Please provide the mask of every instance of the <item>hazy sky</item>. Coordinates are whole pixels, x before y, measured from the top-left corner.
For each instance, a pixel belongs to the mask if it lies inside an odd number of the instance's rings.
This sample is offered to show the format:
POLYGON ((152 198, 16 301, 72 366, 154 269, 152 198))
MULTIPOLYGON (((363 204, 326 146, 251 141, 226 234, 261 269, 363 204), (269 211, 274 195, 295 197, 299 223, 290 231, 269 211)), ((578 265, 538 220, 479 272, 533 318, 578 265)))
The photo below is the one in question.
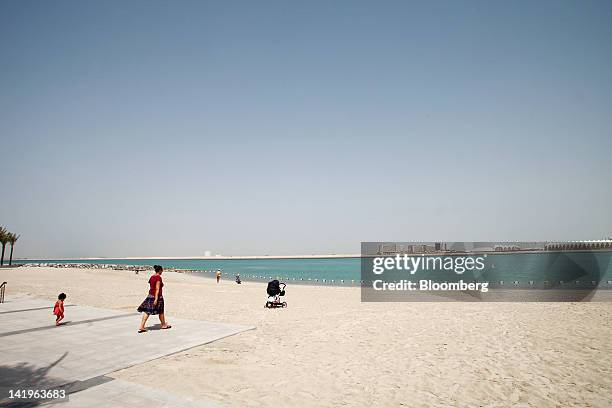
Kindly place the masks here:
POLYGON ((202 255, 206 249, 223 254, 259 254, 358 253, 362 240, 518 240, 593 239, 612 234, 612 1, 379 2, 85 1, 40 1, 6 0, 0 2, 0 224, 22 235, 14 256, 28 257, 202 255))

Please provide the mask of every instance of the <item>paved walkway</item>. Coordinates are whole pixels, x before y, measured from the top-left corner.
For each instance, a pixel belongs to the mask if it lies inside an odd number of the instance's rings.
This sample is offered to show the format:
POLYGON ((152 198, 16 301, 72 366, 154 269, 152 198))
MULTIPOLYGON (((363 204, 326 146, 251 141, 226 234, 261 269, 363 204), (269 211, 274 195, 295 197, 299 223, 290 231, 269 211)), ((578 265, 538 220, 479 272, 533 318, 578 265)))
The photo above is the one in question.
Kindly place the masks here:
POLYGON ((109 399, 117 399, 111 404, 115 407, 165 407, 211 407, 219 405, 210 401, 195 401, 122 381, 109 379, 105 374, 211 342, 253 328, 244 326, 171 318, 170 323, 174 326, 168 330, 159 330, 159 320, 153 315, 148 322, 149 332, 140 334, 136 331, 140 318, 137 312, 130 313, 66 304, 66 326, 55 327, 52 312, 53 302, 25 297, 13 297, 0 304, 0 406, 7 403, 8 389, 65 387, 70 394, 69 403, 58 404, 59 407, 98 406, 108 406, 109 399))
POLYGON ((51 406, 55 408, 131 408, 135 407, 140 408, 171 408, 175 407, 186 408, 220 408, 223 406, 213 400, 192 399, 177 396, 166 392, 141 385, 116 379, 71 395, 70 394, 68 403, 59 403, 45 404, 45 406, 51 406))

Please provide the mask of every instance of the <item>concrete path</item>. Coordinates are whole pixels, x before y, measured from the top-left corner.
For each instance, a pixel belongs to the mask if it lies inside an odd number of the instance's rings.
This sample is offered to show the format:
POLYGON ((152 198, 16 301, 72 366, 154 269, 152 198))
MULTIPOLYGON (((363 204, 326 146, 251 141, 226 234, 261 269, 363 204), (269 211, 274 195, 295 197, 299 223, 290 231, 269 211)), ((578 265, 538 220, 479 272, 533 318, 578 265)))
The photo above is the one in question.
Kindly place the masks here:
POLYGON ((244 326, 171 318, 172 329, 160 331, 158 318, 152 315, 148 323, 149 333, 136 333, 140 317, 137 312, 122 312, 67 304, 65 309, 66 325, 54 327, 53 302, 25 297, 13 297, 0 304, 0 406, 7 401, 8 390, 16 388, 49 388, 68 386, 71 401, 60 406, 96 406, 92 401, 100 398, 101 403, 105 403, 110 395, 122 396, 131 395, 123 405, 117 404, 112 406, 169 406, 184 407, 215 406, 209 401, 199 402, 180 398, 145 387, 121 381, 99 381, 105 374, 211 342, 253 328, 244 326), (79 405, 78 400, 87 399, 87 404, 79 405))
POLYGON ((46 407, 65 408, 131 408, 135 407, 140 408, 144 407, 151 408, 171 408, 175 407, 186 408, 220 408, 223 406, 212 400, 193 399, 177 396, 166 392, 141 385, 128 382, 121 380, 115 379, 97 386, 89 388, 83 391, 70 394, 68 402, 48 403, 42 405, 46 407))

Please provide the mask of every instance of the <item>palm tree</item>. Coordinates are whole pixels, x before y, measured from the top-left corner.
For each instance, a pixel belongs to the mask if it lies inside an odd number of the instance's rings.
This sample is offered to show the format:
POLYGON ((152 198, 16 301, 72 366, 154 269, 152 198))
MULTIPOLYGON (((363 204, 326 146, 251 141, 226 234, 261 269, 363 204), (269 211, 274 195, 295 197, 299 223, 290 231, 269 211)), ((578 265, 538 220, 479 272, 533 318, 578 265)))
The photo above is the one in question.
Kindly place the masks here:
POLYGON ((9 266, 12 265, 12 261, 13 251, 14 246, 18 239, 21 236, 14 233, 9 233, 9 237, 8 242, 9 242, 11 246, 9 262, 9 266))
POLYGON ((0 227, 0 242, 2 245, 2 253, 0 259, 0 266, 2 266, 3 265, 5 249, 6 245, 8 242, 8 231, 2 227, 0 227))

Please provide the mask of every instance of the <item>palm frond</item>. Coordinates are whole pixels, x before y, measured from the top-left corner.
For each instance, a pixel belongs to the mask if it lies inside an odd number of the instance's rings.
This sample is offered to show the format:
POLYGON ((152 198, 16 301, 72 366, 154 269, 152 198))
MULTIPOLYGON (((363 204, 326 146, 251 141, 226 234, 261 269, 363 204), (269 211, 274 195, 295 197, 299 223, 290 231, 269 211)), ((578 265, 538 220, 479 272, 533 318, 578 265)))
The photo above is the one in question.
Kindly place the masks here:
POLYGON ((0 243, 3 245, 7 245, 5 244, 9 242, 9 234, 10 234, 5 228, 1 227, 0 228, 0 243))

